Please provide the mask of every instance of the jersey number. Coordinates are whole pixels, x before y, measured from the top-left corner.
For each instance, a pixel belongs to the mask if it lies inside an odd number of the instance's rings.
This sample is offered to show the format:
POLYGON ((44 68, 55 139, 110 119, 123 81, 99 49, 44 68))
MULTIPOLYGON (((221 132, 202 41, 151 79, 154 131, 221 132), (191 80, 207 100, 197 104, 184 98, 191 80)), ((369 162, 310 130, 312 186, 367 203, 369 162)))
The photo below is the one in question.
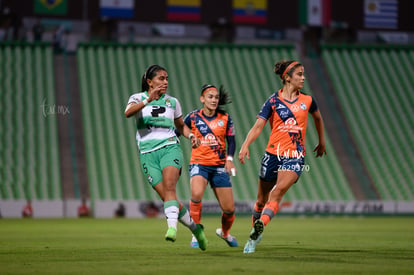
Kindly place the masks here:
POLYGON ((164 113, 166 110, 166 108, 161 106, 153 106, 151 113, 152 116, 154 117, 158 117, 160 113, 161 114, 164 113))

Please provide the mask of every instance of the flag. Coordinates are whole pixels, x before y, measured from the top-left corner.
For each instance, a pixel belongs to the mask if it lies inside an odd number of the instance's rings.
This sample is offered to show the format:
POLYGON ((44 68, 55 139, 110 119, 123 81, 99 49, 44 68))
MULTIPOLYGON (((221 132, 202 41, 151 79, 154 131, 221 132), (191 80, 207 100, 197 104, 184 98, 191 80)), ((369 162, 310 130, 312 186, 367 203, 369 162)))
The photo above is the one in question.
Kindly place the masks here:
POLYGON ((364 17, 364 22, 365 28, 395 29, 398 28, 398 0, 365 0, 364 11, 365 16, 364 17))
POLYGON ((100 13, 101 17, 118 18, 133 18, 134 16, 134 0, 100 0, 100 13))
POLYGON ((60 15, 66 15, 67 13, 67 0, 34 0, 34 13, 37 14, 60 15))
POLYGON ((233 0, 233 23, 250 24, 265 24, 267 21, 267 0, 233 0))
POLYGON ((300 24, 312 26, 329 26, 331 21, 331 0, 301 0, 299 3, 300 12, 299 10, 299 20, 300 24))
POLYGON ((201 0, 167 0, 167 20, 176 21, 200 21, 201 17, 200 7, 201 5, 201 0))

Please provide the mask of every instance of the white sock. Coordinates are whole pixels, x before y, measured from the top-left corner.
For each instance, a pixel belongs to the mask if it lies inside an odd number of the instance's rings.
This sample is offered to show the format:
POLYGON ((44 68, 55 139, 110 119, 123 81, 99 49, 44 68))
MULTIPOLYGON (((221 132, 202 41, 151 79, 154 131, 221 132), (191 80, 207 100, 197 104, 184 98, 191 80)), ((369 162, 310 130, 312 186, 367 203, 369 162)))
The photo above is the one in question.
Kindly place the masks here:
POLYGON ((179 214, 179 221, 184 225, 190 229, 192 231, 196 229, 196 225, 190 215, 187 209, 186 209, 184 205, 179 214))
POLYGON ((167 223, 168 227, 173 227, 177 229, 178 217, 179 211, 178 202, 176 201, 174 202, 177 202, 177 205, 172 205, 171 201, 167 201, 169 202, 164 203, 164 212, 166 216, 167 220, 167 223))

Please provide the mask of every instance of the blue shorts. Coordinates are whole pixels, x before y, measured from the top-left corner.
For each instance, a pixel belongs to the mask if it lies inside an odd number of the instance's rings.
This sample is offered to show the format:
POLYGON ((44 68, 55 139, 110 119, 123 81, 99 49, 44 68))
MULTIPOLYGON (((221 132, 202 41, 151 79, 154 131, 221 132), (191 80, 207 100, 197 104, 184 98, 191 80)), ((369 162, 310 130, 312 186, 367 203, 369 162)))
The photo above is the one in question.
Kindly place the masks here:
POLYGON ((209 182, 211 187, 213 188, 220 187, 232 187, 232 186, 229 175, 225 172, 224 165, 211 166, 207 166, 198 164, 191 164, 193 165, 189 165, 189 169, 190 177, 196 176, 198 175, 204 177, 209 182))
POLYGON ((275 155, 265 152, 261 162, 261 166, 259 174, 260 179, 265 181, 272 182, 277 180, 277 175, 278 171, 284 171, 289 170, 297 173, 299 178, 304 168, 304 164, 305 162, 304 157, 296 158, 288 158, 275 155))

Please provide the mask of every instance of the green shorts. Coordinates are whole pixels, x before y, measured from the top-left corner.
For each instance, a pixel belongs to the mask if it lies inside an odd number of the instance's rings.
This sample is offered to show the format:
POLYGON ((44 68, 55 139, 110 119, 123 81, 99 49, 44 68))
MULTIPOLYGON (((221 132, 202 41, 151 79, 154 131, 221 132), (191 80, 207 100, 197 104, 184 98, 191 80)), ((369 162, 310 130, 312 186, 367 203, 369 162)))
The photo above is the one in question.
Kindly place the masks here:
POLYGON ((170 166, 176 167, 180 170, 183 164, 183 153, 179 143, 171 145, 168 145, 157 150, 140 155, 141 166, 144 173, 148 181, 151 185, 153 187, 162 181, 162 171, 165 167, 170 166))

